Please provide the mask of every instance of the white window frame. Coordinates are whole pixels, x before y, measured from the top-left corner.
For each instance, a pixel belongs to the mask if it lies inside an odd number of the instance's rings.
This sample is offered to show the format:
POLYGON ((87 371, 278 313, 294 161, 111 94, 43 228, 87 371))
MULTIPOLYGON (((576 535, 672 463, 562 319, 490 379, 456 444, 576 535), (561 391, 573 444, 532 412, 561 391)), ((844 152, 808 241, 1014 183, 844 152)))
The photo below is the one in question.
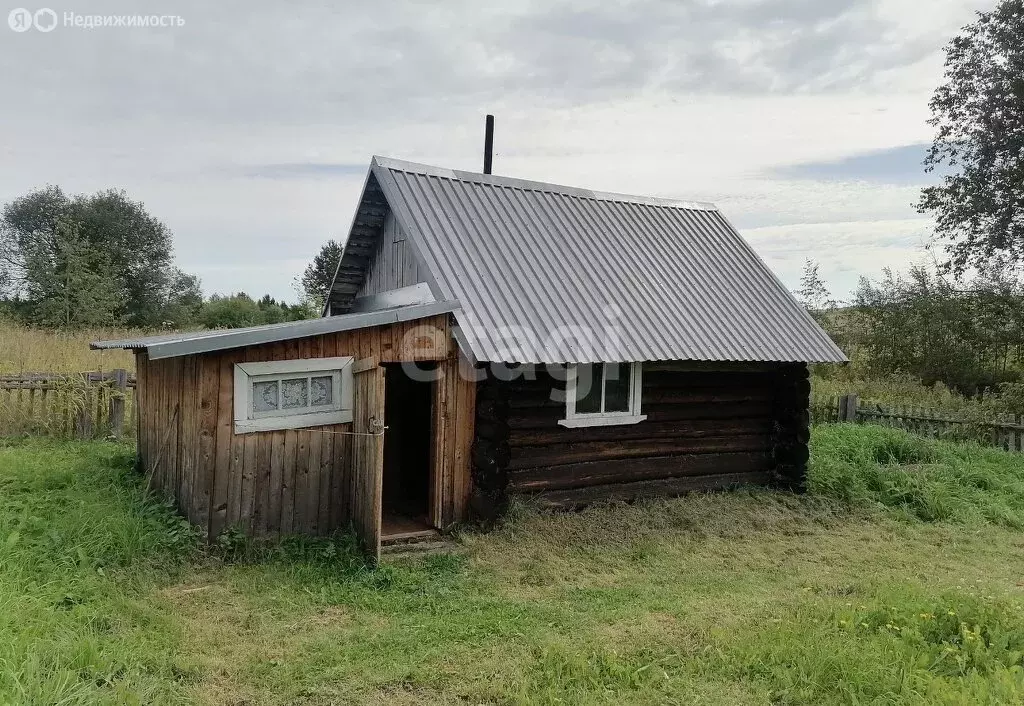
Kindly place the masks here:
POLYGON ((280 361, 241 363, 234 366, 234 427, 237 434, 348 423, 353 420, 353 378, 352 371, 353 357, 332 357, 328 358, 302 359, 280 361), (266 412, 254 412, 252 395, 253 383, 299 377, 321 377, 332 376, 332 407, 312 410, 278 410, 266 412))
MULTIPOLYGON (((636 424, 647 419, 647 415, 641 414, 642 362, 632 362, 631 367, 629 398, 629 410, 624 412, 610 412, 576 413, 576 397, 577 364, 567 364, 566 389, 566 418, 558 421, 561 426, 572 428, 580 427, 636 424)), ((593 363, 592 366, 601 366, 601 406, 603 410, 605 403, 605 392, 603 363, 593 363)))

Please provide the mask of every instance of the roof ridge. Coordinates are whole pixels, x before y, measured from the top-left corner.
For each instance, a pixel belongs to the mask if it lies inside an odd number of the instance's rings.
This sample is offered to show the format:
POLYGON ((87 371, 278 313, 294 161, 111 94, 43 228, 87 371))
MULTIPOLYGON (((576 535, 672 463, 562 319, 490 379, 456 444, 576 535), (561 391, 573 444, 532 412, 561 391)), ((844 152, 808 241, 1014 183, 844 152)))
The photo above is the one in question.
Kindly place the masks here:
POLYGON ((719 210, 715 204, 709 202, 598 191, 578 187, 498 175, 458 170, 374 155, 372 159, 373 163, 385 169, 468 182, 478 184, 594 200, 655 206, 688 210, 715 211, 719 210))

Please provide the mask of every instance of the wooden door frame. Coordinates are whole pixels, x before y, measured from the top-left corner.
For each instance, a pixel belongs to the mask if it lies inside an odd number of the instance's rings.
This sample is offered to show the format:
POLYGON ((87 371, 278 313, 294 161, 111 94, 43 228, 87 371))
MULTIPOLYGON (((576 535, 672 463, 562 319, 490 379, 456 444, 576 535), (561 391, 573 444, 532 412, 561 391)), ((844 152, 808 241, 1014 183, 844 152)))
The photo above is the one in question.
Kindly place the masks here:
MULTIPOLYGON (((431 429, 429 451, 430 455, 429 472, 428 522, 433 529, 442 530, 443 514, 444 486, 441 481, 443 462, 438 456, 439 449, 443 449, 443 444, 439 444, 438 436, 445 426, 441 422, 441 407, 438 393, 442 380, 436 375, 434 380, 430 382, 431 387, 430 422, 431 429)), ((439 365, 435 370, 441 370, 439 365)))

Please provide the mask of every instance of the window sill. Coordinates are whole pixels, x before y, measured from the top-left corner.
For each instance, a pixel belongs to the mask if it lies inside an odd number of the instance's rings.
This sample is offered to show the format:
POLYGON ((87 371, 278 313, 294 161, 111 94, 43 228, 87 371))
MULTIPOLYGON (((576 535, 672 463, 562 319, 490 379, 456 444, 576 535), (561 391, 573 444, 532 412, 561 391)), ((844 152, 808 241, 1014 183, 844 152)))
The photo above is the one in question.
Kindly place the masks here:
POLYGON ((602 426, 627 425, 638 423, 647 419, 647 415, 604 415, 582 416, 559 420, 558 424, 564 427, 571 428, 602 426))
POLYGON ((342 410, 341 411, 323 412, 289 416, 276 416, 245 420, 236 420, 234 430, 236 434, 293 429, 299 429, 320 426, 351 423, 353 419, 353 410, 342 410))

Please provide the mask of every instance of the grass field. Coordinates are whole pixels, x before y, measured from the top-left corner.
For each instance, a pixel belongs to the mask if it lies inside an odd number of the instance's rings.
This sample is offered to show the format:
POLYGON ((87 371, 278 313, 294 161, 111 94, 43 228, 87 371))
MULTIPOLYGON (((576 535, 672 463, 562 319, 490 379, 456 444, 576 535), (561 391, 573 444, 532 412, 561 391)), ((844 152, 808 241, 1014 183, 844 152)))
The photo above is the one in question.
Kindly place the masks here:
POLYGON ((89 349, 89 343, 96 340, 123 338, 129 335, 137 335, 144 332, 130 332, 123 329, 108 329, 71 332, 64 332, 33 328, 0 319, 0 374, 13 374, 31 372, 71 373, 102 369, 107 370, 122 368, 134 371, 134 359, 131 352, 122 350, 94 351, 89 349))
POLYGON ((464 534, 464 554, 365 569, 344 537, 261 547, 229 542, 215 549, 200 549, 188 527, 164 506, 143 499, 128 447, 100 443, 0 442, 0 703, 65 704, 481 704, 947 704, 1020 703, 1024 692, 1024 534, 1024 471, 1020 458, 999 451, 919 440, 892 429, 821 427, 814 432, 810 494, 798 496, 768 491, 739 491, 637 505, 593 508, 580 514, 543 515, 522 507, 505 526, 490 534, 464 534))

